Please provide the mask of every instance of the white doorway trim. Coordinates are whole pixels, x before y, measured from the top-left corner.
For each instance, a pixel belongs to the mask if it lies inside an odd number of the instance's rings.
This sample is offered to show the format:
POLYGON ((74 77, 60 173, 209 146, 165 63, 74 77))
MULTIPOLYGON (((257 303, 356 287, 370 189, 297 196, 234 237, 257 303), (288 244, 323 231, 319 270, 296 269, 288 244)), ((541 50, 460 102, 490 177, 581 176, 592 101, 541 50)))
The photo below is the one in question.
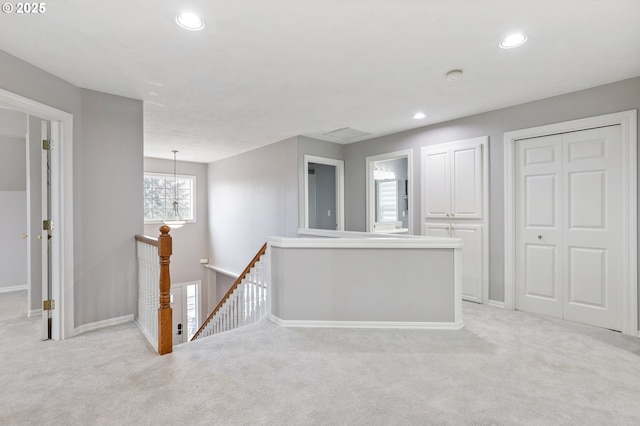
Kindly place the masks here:
POLYGON ((335 181, 336 189, 336 213, 337 231, 343 231, 345 226, 344 207, 344 161, 335 159, 310 155, 305 154, 304 157, 303 171, 304 181, 304 228, 309 230, 309 184, 308 171, 309 163, 323 164, 324 165, 335 166, 336 170, 336 177, 335 181))
POLYGON ((8 91, 0 89, 0 105, 10 109, 33 115, 52 122, 52 133, 51 138, 54 142, 54 148, 51 154, 52 169, 51 188, 52 219, 55 227, 52 242, 52 293, 51 298, 57 302, 52 314, 52 340, 61 340, 73 336, 74 330, 74 269, 73 246, 73 172, 72 167, 73 155, 73 115, 8 91))
POLYGON ((508 132, 504 133, 504 154, 505 174, 504 178, 505 210, 504 222, 505 230, 504 264, 505 272, 504 300, 506 309, 515 309, 516 278, 515 257, 515 213, 515 144, 516 140, 570 132, 606 126, 621 125, 621 139, 623 155, 626 161, 623 167, 623 203, 621 207, 623 215, 623 234, 625 239, 623 243, 623 320, 622 333, 629 335, 638 336, 638 302, 637 257, 637 110, 621 112, 565 122, 508 132))

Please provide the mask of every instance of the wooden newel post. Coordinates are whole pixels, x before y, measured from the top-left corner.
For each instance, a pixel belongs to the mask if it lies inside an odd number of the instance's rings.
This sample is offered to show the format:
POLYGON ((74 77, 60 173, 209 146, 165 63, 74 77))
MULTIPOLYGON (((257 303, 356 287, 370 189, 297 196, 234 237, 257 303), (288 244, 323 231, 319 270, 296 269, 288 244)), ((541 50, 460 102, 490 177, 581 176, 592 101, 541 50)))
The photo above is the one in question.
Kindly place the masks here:
POLYGON ((170 304, 170 257, 172 253, 172 238, 169 234, 170 230, 169 226, 164 225, 160 227, 161 234, 158 239, 158 254, 160 258, 160 284, 158 319, 158 351, 161 356, 172 352, 172 310, 170 304))

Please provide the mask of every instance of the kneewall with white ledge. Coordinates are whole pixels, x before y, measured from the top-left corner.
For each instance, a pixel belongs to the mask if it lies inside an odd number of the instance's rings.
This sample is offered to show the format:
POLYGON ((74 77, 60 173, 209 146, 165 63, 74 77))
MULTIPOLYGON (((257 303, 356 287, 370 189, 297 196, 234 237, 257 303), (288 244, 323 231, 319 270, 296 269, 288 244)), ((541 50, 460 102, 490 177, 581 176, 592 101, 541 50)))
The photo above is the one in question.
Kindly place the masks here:
POLYGON ((312 327, 414 328, 458 329, 463 325, 461 314, 460 261, 461 242, 455 239, 424 238, 404 239, 381 238, 280 238, 269 238, 271 262, 271 320, 283 326, 312 327))

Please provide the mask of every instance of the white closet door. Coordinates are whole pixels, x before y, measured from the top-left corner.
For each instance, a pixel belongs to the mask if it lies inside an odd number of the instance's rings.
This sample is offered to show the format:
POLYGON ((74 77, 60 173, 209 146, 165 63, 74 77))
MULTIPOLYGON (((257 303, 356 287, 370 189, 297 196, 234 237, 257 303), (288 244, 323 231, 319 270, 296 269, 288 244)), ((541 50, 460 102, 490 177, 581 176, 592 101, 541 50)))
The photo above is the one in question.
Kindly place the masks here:
POLYGON ((427 186, 423 189, 424 198, 424 214, 426 218, 448 218, 451 211, 450 179, 449 151, 448 149, 425 152, 423 159, 423 166, 425 169, 423 184, 427 186))
POLYGON ((450 155, 451 159, 451 204, 450 211, 451 217, 459 219, 478 219, 482 218, 482 178, 481 145, 477 145, 468 147, 453 148, 450 155))
POLYGON ((620 133, 619 125, 519 141, 516 152, 516 171, 518 178, 516 197, 516 308, 617 330, 622 328, 622 211, 622 187, 620 133))
POLYGON ((562 246, 561 184, 562 172, 562 135, 551 136, 519 141, 516 154, 516 173, 519 178, 516 193, 516 207, 518 213, 516 219, 516 275, 517 279, 516 300, 516 307, 522 310, 562 318, 562 246))
POLYGON ((452 225, 451 237, 463 239, 464 248, 461 252, 462 260, 462 299, 482 303, 482 225, 462 224, 456 223, 452 225))
POLYGON ((620 125, 564 134, 563 208, 564 218, 564 317, 571 320, 617 330, 622 330, 622 211, 622 189, 620 125))
POLYGON ((424 223, 423 235, 435 237, 440 237, 451 238, 451 226, 446 223, 424 223))

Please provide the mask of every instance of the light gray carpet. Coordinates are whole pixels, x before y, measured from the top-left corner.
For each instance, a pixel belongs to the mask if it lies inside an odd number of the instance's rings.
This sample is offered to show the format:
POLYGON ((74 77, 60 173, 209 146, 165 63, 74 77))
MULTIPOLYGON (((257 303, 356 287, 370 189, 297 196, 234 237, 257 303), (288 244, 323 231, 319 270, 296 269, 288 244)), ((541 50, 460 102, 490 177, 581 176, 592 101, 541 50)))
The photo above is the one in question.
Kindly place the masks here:
POLYGON ((172 355, 157 356, 133 323, 105 329, 60 342, 41 342, 38 337, 38 318, 30 319, 9 314, 18 297, 0 294, 0 424, 105 424, 316 425, 640 425, 640 339, 623 336, 614 332, 528 314, 468 303, 463 304, 466 328, 460 331, 424 331, 317 329, 284 329, 265 321, 242 329, 177 347, 172 355))

